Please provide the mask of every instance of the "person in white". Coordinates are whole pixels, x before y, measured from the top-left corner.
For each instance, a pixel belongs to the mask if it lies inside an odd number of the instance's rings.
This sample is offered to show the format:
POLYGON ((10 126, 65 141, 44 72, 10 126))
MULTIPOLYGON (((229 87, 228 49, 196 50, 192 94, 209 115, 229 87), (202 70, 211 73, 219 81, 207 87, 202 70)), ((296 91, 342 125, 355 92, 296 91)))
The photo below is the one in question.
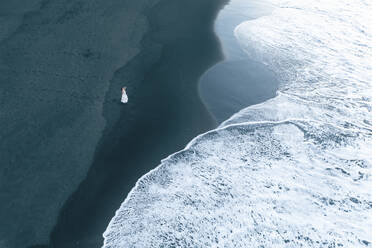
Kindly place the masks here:
POLYGON ((128 97, 126 93, 126 87, 122 87, 122 93, 121 102, 123 103, 127 103, 128 101, 128 97))

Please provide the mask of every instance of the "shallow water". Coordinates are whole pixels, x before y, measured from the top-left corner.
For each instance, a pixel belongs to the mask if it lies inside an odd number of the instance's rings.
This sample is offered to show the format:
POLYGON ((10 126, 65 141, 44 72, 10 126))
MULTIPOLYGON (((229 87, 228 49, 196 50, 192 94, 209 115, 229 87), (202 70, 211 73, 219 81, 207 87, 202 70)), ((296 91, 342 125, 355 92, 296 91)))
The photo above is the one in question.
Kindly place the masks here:
POLYGON ((265 65, 248 57, 238 42, 234 35, 234 28, 244 20, 257 18, 265 14, 269 14, 272 9, 268 3, 263 1, 249 1, 235 0, 228 3, 219 14, 215 24, 215 31, 220 40, 225 59, 204 73, 199 82, 199 93, 209 111, 219 123, 223 122, 233 114, 248 106, 259 103, 274 97, 278 88, 278 82, 273 72, 268 69, 265 65))
POLYGON ((275 74, 269 70, 262 64, 246 58, 245 59, 233 60, 228 60, 221 62, 210 69, 201 77, 199 86, 200 94, 208 109, 219 123, 221 123, 229 118, 233 114, 246 107, 255 104, 260 103, 275 96, 278 85, 278 82, 275 77, 275 74))
POLYGON ((370 153, 372 149, 372 88, 371 79, 372 35, 371 20, 372 6, 369 2, 356 0, 310 1, 305 0, 289 1, 273 1, 274 9, 272 14, 238 24, 235 30, 236 38, 250 58, 267 65, 280 81, 280 86, 276 97, 261 104, 249 107, 234 115, 217 129, 197 137, 182 151, 163 160, 161 165, 141 178, 114 217, 105 233, 105 247, 135 246, 156 247, 160 246, 197 247, 245 247, 249 246, 280 247, 366 247, 371 245, 372 229, 372 159, 370 153))

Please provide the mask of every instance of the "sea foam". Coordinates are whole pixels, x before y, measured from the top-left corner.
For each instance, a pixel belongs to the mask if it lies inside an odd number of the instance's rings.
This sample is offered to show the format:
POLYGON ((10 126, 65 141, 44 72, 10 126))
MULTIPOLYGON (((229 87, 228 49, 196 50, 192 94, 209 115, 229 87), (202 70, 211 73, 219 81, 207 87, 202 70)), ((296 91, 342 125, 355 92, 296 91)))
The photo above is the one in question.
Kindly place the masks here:
POLYGON ((261 104, 248 107, 233 116, 218 128, 195 138, 185 149, 164 159, 160 165, 139 180, 111 221, 104 235, 104 247, 366 247, 372 245, 372 28, 372 5, 369 1, 351 0, 309 1, 305 0, 289 1, 273 0, 276 9, 269 15, 242 23, 235 30, 235 36, 248 56, 268 66, 276 75, 281 83, 277 96, 261 104))

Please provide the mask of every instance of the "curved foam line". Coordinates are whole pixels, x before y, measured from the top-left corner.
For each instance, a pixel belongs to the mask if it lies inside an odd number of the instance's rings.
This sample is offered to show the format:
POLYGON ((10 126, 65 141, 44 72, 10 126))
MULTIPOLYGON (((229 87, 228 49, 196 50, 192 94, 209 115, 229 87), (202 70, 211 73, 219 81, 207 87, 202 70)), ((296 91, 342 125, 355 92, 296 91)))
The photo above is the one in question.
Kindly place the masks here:
MULTIPOLYGON (((332 169, 339 170, 338 166, 348 168, 349 164, 343 164, 344 157, 332 157, 335 153, 337 156, 340 151, 331 146, 329 150, 322 148, 323 142, 335 142, 340 145, 339 149, 344 148, 347 152, 349 148, 351 152, 346 154, 346 156, 351 161, 362 160, 361 165, 366 166, 364 171, 367 176, 370 171, 370 166, 369 168, 370 161, 367 155, 368 151, 371 146, 370 140, 372 133, 370 126, 364 125, 363 120, 371 122, 368 113, 372 109, 370 105, 368 105, 368 95, 365 91, 360 94, 348 94, 346 103, 341 102, 344 95, 342 89, 337 91, 338 88, 347 87, 351 88, 354 74, 349 75, 347 71, 336 71, 336 75, 335 78, 329 78, 329 80, 315 85, 308 83, 313 79, 318 80, 317 76, 325 76, 319 73, 322 64, 317 61, 311 61, 311 59, 314 54, 312 48, 317 46, 317 43, 313 44, 307 40, 304 40, 302 36, 298 36, 294 31, 301 30, 308 27, 303 23, 301 21, 302 16, 294 16, 292 21, 298 21, 298 26, 292 23, 288 23, 285 31, 291 34, 283 33, 282 34, 281 29, 277 30, 273 26, 276 20, 283 21, 281 18, 287 17, 288 10, 284 10, 284 13, 276 12, 272 20, 267 18, 259 20, 255 18, 253 26, 248 26, 247 30, 243 30, 248 32, 242 36, 243 42, 252 40, 255 41, 259 41, 257 49, 258 53, 262 52, 264 56, 272 51, 277 51, 279 55, 279 63, 281 58, 285 62, 293 62, 287 58, 293 59, 294 64, 289 63, 288 74, 284 74, 282 79, 287 80, 294 84, 293 90, 284 89, 286 92, 277 91, 277 96, 269 100, 259 104, 253 105, 238 112, 222 123, 218 128, 199 135, 194 138, 181 150, 170 155, 161 161, 161 162, 158 166, 141 177, 129 193, 119 209, 115 212, 115 216, 110 222, 109 226, 103 234, 104 239, 108 233, 115 229, 111 229, 111 225, 118 227, 113 221, 119 221, 119 227, 122 220, 114 218, 117 216, 120 218, 120 213, 123 214, 121 211, 130 200, 136 198, 135 193, 139 187, 141 182, 146 180, 149 176, 162 168, 169 161, 175 156, 190 149, 195 144, 205 136, 209 134, 214 133, 231 128, 240 127, 245 127, 251 125, 269 125, 292 124, 299 128, 300 133, 307 132, 309 129, 310 138, 315 137, 312 141, 316 143, 310 145, 318 146, 315 155, 320 154, 319 161, 323 161, 323 157, 328 168, 328 164, 327 158, 331 157, 329 164, 331 171, 332 169), (310 68, 305 68, 310 70, 310 75, 308 70, 299 81, 298 78, 293 78, 297 72, 296 69, 300 70, 303 69, 300 65, 296 64, 297 60, 295 59, 302 59, 305 56, 310 56, 309 59, 313 64, 310 63, 310 68), (294 44, 302 48, 303 44, 307 49, 299 51, 299 55, 292 53, 293 51, 284 45, 288 44, 286 36, 293 34, 294 44), (268 29, 272 28, 271 32, 277 32, 280 37, 278 41, 276 36, 272 37, 270 35, 262 37, 256 33, 257 29, 264 28, 264 31, 268 29), (358 151, 360 143, 364 143, 363 156, 358 157, 357 155, 362 151, 358 151), (343 137, 345 137, 346 143, 351 146, 345 147, 341 146, 344 140, 343 137), (360 106, 364 107, 361 103, 361 101, 365 101, 365 109, 360 110, 360 106), (287 111, 282 107, 293 107, 293 110, 287 111), (251 117, 257 121, 245 121, 251 117), (298 96, 304 91, 304 98, 298 96), (265 121, 261 121, 256 119, 270 119, 265 121), (325 129, 319 129, 319 126, 325 127, 325 129), (331 167, 334 161, 336 167, 331 167), (280 45, 284 46, 284 50, 281 49, 280 45), (279 47, 275 47, 277 41, 279 46, 279 47), (358 121, 358 118, 364 118, 358 121), (281 96, 284 96, 282 100, 281 96), (350 110, 349 107, 348 102, 350 105, 350 110), (334 135, 336 137, 332 139, 334 135), (270 116, 272 114, 275 116, 270 116), (349 138, 351 138, 349 143, 349 138), (354 142, 354 137, 356 141, 354 142)), ((315 30, 311 30, 309 34, 316 41, 319 37, 319 33, 315 30)), ((335 58, 328 54, 324 54, 329 56, 323 59, 325 60, 330 59, 332 63, 334 58, 337 62, 340 59, 336 53, 335 58)), ((358 93, 370 84, 362 81, 361 87, 357 88, 358 93)), ((302 138, 300 143, 294 143, 293 147, 298 147, 307 146, 307 142, 302 143, 302 138)), ((300 155, 304 155, 306 160, 308 150, 296 150, 300 155)), ((291 134, 284 131, 287 135, 284 137, 285 141, 291 142, 291 134)), ((365 80, 363 77, 370 74, 366 73, 362 73, 359 80, 365 80)), ((314 165, 324 169, 324 164, 320 163, 314 165)), ((331 14, 340 6, 330 8, 331 14)), ((301 10, 305 17, 309 17, 309 14, 305 11, 301 10)), ((310 190, 314 185, 313 180, 310 181, 312 182, 308 185, 310 190)), ((331 36, 331 41, 338 38, 343 38, 343 36, 337 37, 331 36)), ((355 175, 359 170, 359 164, 356 164, 355 175)), ((321 24, 330 20, 327 19, 321 19, 320 25, 321 24)), ((340 35, 339 30, 334 30, 335 36, 340 35)), ((244 22, 235 28, 234 32, 240 27, 247 22, 244 22)), ((343 180, 343 177, 335 177, 335 180, 343 180)), ((334 73, 332 65, 330 68, 325 68, 334 73)), ((371 181, 366 179, 365 183, 370 185, 371 181)), ((255 147, 261 143, 257 142, 252 145, 255 147)), ((345 220, 342 214, 336 216, 343 217, 339 220, 345 220)), ((292 8, 289 13, 292 13, 297 10, 292 8)), ((355 9, 350 12, 353 18, 355 9)), ((341 42, 340 45, 342 49, 345 44, 341 42)), ((370 195, 361 189, 364 195, 370 195)), ((352 183, 354 178, 347 178, 352 183)), ((278 67, 277 70, 281 72, 282 67, 278 67)), ((363 224, 366 225, 371 225, 368 221, 363 224)), ((340 22, 336 22, 335 24, 342 24, 342 19, 340 22)), ((274 66, 275 67, 277 61, 273 60, 274 66)), ((308 7, 305 1, 304 9, 308 7)), ((327 11, 330 6, 327 5, 325 7, 327 11)), ((361 62, 357 59, 356 63, 356 65, 361 62)), ((343 0, 341 0, 341 7, 343 7, 343 0)), ((345 185, 348 186, 347 181, 344 181, 345 185)), ((315 13, 315 18, 318 18, 317 13, 315 13)), ((301 163, 295 165, 301 167, 301 163)), ((105 238, 104 245, 107 245, 106 240, 105 238)), ((327 176, 326 172, 321 174, 327 176)), ((365 196, 364 200, 370 198, 365 196)), ((314 175, 318 175, 316 170, 314 175)), ((355 237, 353 241, 358 241, 355 237)), ((350 2, 356 4, 359 2, 350 2)), ((359 235, 364 232, 358 232, 359 235)), ((313 167, 312 164, 307 166, 313 167)), ((272 136, 268 136, 269 140, 272 136)), ((261 159, 265 160, 265 156, 261 159)), ((311 172, 313 168, 309 168, 311 172)), ((291 216, 295 218, 299 216, 291 216)), ((365 67, 360 68, 365 70, 365 67)), ((288 4, 297 4, 295 3, 290 3, 288 4)), ((141 194, 139 198, 143 197, 141 194)), ((367 204, 366 207, 371 206, 367 204)), ((319 3, 320 1, 314 1, 319 3)), ((311 156, 313 153, 309 153, 311 156)), ((300 162, 302 161, 300 156, 300 162)), ((346 192, 340 192, 343 194, 346 192)), ((275 150, 275 145, 273 149, 275 150)))

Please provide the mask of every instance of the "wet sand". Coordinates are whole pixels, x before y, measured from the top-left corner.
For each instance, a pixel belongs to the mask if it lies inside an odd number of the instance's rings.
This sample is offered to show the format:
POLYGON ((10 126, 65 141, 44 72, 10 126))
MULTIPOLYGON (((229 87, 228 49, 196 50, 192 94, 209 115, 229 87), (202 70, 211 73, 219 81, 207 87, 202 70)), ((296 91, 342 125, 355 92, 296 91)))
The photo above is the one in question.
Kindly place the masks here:
POLYGON ((186 143, 198 134, 212 128, 216 125, 198 96, 197 79, 210 67, 222 58, 218 41, 213 31, 213 21, 223 2, 214 0, 196 0, 124 1, 92 1, 32 0, 26 5, 19 1, 0 4, 0 114, 0 147, 2 164, 0 168, 0 247, 98 247, 103 243, 102 234, 114 214, 138 178, 156 166, 162 158, 184 147, 186 143), (120 104, 120 89, 124 84, 128 87, 129 104, 125 105, 120 104))

